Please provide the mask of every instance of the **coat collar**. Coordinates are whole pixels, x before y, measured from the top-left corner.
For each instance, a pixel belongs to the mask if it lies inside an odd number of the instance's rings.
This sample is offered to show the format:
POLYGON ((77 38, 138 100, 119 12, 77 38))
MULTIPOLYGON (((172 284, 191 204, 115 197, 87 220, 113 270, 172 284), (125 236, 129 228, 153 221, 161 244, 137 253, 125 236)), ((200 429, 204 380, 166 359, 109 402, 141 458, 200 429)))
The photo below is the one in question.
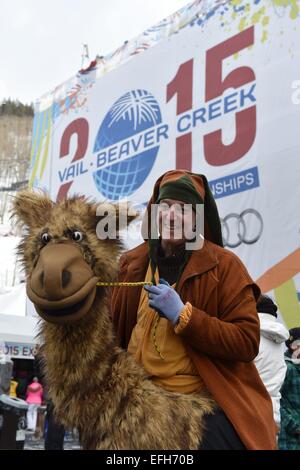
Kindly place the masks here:
MULTIPOLYGON (((182 286, 187 279, 204 273, 214 268, 218 264, 218 260, 216 250, 213 248, 222 249, 211 242, 206 240, 205 240, 202 248, 193 251, 189 260, 181 276, 178 286, 178 290, 180 290, 182 286)), ((142 243, 142 244, 126 253, 126 258, 130 268, 130 279, 133 281, 140 281, 144 278, 149 261, 148 250, 148 246, 147 242, 142 243)))
POLYGON ((213 246, 217 246, 209 241, 205 240, 202 248, 193 251, 187 264, 182 274, 178 284, 178 291, 180 291, 183 285, 187 279, 195 276, 200 275, 214 268, 218 264, 218 260, 216 254, 213 249, 213 246))

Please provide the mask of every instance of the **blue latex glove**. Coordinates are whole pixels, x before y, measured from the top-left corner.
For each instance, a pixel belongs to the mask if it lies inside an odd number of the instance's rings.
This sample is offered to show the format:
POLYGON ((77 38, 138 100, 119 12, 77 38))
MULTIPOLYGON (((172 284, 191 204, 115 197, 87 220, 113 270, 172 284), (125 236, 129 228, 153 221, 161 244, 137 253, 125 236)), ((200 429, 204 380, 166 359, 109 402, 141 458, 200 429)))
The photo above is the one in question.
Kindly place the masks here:
POLYGON ((160 278, 158 286, 144 286, 144 289, 148 292, 149 296, 149 306, 155 310, 156 310, 159 315, 166 318, 174 325, 178 322, 179 316, 182 309, 184 305, 178 293, 172 288, 168 282, 160 278))

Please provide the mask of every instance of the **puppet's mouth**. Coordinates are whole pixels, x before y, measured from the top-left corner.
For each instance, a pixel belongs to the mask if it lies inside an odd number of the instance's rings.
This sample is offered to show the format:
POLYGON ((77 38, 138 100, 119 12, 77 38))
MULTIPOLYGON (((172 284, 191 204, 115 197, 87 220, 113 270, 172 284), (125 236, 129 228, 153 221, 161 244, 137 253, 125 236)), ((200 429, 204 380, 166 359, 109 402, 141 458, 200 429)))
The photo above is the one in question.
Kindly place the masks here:
POLYGON ((63 299, 54 301, 39 297, 30 287, 30 281, 27 285, 27 294, 29 298, 33 303, 38 314, 45 320, 52 323, 72 323, 80 319, 90 310, 95 298, 97 289, 96 284, 98 280, 96 277, 93 277, 78 291, 71 296, 63 299))
POLYGON ((74 314, 75 314, 83 308, 85 304, 88 300, 88 295, 86 298, 74 305, 63 309, 51 310, 46 310, 48 309, 43 310, 45 314, 56 317, 63 316, 68 316, 74 314))

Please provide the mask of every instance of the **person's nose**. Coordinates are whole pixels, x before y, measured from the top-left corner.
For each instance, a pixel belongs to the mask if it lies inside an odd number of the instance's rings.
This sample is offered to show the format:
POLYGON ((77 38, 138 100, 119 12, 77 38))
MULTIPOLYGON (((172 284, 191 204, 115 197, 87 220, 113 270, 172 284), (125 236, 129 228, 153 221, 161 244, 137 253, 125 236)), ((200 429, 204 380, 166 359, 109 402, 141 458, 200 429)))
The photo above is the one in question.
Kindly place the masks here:
POLYGON ((174 210, 173 210, 170 208, 168 212, 168 220, 170 221, 174 220, 174 210))
POLYGON ((167 219, 169 222, 173 222, 176 218, 176 213, 174 208, 170 207, 167 214, 167 219))

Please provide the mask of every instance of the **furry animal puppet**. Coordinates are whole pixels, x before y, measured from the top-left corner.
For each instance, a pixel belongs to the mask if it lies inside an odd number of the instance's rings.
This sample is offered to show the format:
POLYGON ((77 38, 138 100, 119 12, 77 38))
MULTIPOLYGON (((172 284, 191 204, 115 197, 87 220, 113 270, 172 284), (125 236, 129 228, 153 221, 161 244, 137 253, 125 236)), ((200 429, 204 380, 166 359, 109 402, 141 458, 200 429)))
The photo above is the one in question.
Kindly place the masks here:
MULTIPOLYGON (((198 449, 201 442, 203 427, 203 415, 212 413, 215 405, 212 399, 203 393, 187 395, 169 392, 153 384, 142 367, 136 363, 130 354, 118 347, 115 339, 106 296, 106 289, 95 284, 99 281, 114 281, 117 270, 118 259, 122 245, 120 240, 98 240, 95 227, 101 218, 96 215, 96 205, 81 197, 73 197, 54 204, 46 195, 26 190, 18 193, 14 201, 13 213, 27 229, 19 246, 19 253, 22 257, 27 279, 27 293, 41 318, 41 337, 45 360, 45 372, 50 396, 54 403, 57 419, 66 426, 75 427, 79 430, 82 446, 87 449, 198 449)), ((119 210, 116 218, 121 219, 119 210)), ((101 207, 105 210, 105 202, 101 207)))

